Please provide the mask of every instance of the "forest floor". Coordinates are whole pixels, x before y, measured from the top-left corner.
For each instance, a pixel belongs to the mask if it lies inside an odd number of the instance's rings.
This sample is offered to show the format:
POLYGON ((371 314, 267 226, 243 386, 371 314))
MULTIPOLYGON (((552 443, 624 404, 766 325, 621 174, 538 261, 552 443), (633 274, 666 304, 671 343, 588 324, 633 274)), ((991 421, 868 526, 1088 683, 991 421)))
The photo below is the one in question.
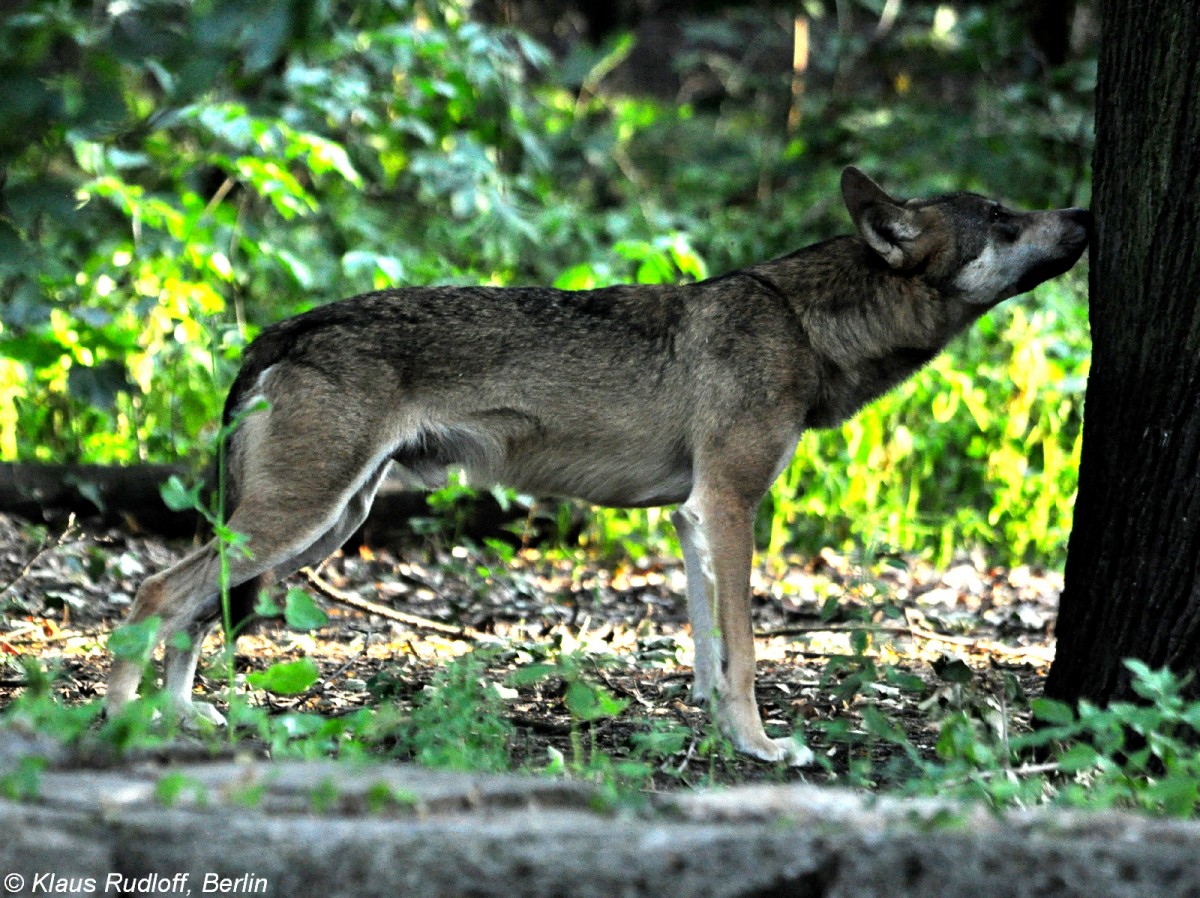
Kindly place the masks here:
MULTIPOLYGON (((509 745, 514 768, 542 769, 555 757, 637 757, 647 732, 685 733, 673 746, 653 754, 652 788, 794 779, 842 782, 857 761, 881 766, 904 757, 892 740, 873 738, 862 714, 868 707, 883 713, 922 757, 933 757, 945 713, 956 709, 1015 732, 1028 727, 1027 696, 1036 696, 1053 653, 1053 625, 1062 579, 1056 572, 990 566, 976 556, 937 570, 921 560, 892 555, 853 558, 827 550, 815 557, 756 562, 753 578, 759 703, 770 732, 802 731, 823 765, 806 771, 784 771, 715 749, 706 715, 690 701, 692 643, 686 621, 683 564, 672 557, 611 564, 550 557, 528 548, 504 562, 489 550, 426 547, 402 551, 363 548, 334 556, 318 573, 322 588, 383 606, 384 614, 370 613, 330 598, 318 599, 330 616, 327 624, 311 632, 292 631, 276 620, 266 620, 238 641, 238 674, 307 656, 321 669, 320 681, 301 695, 282 697, 254 690, 253 701, 275 712, 302 710, 333 716, 391 701, 407 709, 449 659, 480 649, 514 731, 509 745), (576 675, 619 701, 624 709, 586 723, 573 715, 566 697, 576 675), (513 671, 536 663, 556 665, 561 675, 513 679, 513 671)), ((46 531, 0 515, 0 712, 18 695, 24 684, 22 659, 33 657, 56 673, 56 692, 69 704, 101 697, 109 664, 103 641, 125 617, 140 579, 177 559, 189 547, 115 530, 46 531)), ((222 674, 202 666, 199 688, 219 706, 222 674)), ((211 636, 206 648, 211 666, 220 664, 219 639, 211 636)), ((322 590, 299 574, 292 581, 318 597, 322 590)))

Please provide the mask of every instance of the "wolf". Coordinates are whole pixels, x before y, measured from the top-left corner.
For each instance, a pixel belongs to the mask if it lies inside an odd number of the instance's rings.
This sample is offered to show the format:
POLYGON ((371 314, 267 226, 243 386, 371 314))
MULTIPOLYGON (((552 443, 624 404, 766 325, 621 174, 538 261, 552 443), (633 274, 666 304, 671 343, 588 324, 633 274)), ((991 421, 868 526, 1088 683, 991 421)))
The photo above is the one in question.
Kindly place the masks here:
MULTIPOLYGON (((685 561, 687 604, 695 647, 693 698, 710 706, 720 729, 741 752, 766 761, 806 765, 813 757, 799 739, 768 737, 757 709, 750 587, 755 509, 808 428, 832 428, 924 366, 957 335, 996 305, 1072 268, 1089 242, 1093 216, 1080 208, 1020 212, 977 194, 961 192, 905 201, 893 198, 859 169, 848 166, 841 175, 841 192, 856 232, 707 280, 683 285, 624 285, 579 291, 526 287, 422 287, 383 290, 328 304, 268 327, 250 344, 224 407, 228 527, 246 537, 249 553, 228 553, 234 623, 248 617, 259 589, 332 553, 358 528, 389 468, 427 488, 442 483, 448 468, 461 468, 473 484, 504 484, 533 495, 572 497, 605 507, 671 506, 685 561)), ((129 615, 132 623, 159 616, 166 692, 181 713, 221 719, 218 712, 191 699, 202 638, 221 614, 218 548, 211 542, 141 584, 129 615)), ((117 659, 107 685, 107 705, 115 710, 135 697, 142 671, 135 662, 117 659)))

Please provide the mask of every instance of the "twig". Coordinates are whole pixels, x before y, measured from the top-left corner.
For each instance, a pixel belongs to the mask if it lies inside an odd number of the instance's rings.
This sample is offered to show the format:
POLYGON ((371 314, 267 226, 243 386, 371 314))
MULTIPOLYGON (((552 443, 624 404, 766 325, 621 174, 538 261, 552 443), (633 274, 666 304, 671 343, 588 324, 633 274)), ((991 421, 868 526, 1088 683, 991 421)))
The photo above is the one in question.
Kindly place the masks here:
POLYGON ((323 679, 329 682, 334 682, 340 679, 345 672, 367 655, 371 639, 375 632, 374 625, 369 625, 368 632, 362 643, 362 647, 357 653, 338 668, 333 674, 323 679))
POLYGON ((788 626, 767 630, 756 630, 753 635, 757 638, 768 638, 782 636, 801 635, 814 632, 842 632, 846 633, 863 631, 872 632, 892 632, 904 634, 911 634, 912 628, 906 625, 882 624, 817 624, 788 626))
POLYGON ((364 641, 361 649, 353 656, 344 663, 328 677, 324 678, 327 682, 335 682, 340 679, 343 674, 366 655, 371 634, 369 632, 367 637, 364 641))
POLYGON ((1032 654, 1028 647, 1012 647, 1001 643, 979 638, 944 634, 913 625, 893 624, 869 624, 867 625, 803 625, 782 627, 770 630, 755 631, 754 636, 758 638, 797 635, 815 632, 849 633, 862 631, 892 633, 911 636, 915 638, 974 648, 980 651, 1001 655, 1020 656, 1032 654))
POLYGON ((375 603, 339 590, 319 577, 312 569, 305 569, 304 573, 309 583, 323 595, 330 599, 357 609, 417 628, 457 637, 476 640, 485 638, 486 634, 471 627, 461 627, 445 624, 375 603))
POLYGON ((942 783, 939 788, 953 788, 965 785, 977 779, 988 780, 1004 775, 1026 776, 1057 772, 1061 769, 1059 762, 1046 762, 1044 763, 1024 765, 1014 768, 1002 768, 979 771, 970 776, 942 783))
POLYGON ((0 589, 0 597, 7 592, 21 580, 43 555, 62 546, 67 537, 76 529, 75 515, 72 513, 64 530, 56 537, 52 539, 45 539, 35 552, 24 564, 13 579, 12 579, 0 589))
MULTIPOLYGON (((674 776, 681 776, 687 768, 696 752, 698 741, 694 736, 691 740, 685 755, 682 761, 674 771, 674 776)), ((666 761, 659 769, 665 772, 667 765, 666 761)))
MULTIPOLYGON (((83 631, 69 630, 60 630, 59 632, 46 636, 28 636, 22 635, 10 638, 7 633, 0 633, 0 641, 16 646, 25 645, 34 646, 75 639, 88 640, 98 640, 104 631, 100 630, 87 630, 83 631)), ((24 634, 30 631, 26 629, 15 631, 24 634)))
POLYGON ((7 642, 13 639, 19 639, 29 633, 35 633, 42 629, 45 625, 34 622, 26 622, 0 635, 0 638, 4 638, 7 642))

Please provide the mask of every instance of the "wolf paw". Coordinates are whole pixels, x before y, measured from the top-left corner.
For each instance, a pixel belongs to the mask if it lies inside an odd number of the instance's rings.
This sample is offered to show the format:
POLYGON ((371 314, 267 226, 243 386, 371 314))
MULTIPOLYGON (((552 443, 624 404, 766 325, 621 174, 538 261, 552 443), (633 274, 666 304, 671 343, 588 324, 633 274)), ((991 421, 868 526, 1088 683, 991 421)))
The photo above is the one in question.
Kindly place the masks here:
POLYGON ((793 737, 778 738, 774 739, 765 737, 752 743, 740 743, 735 738, 734 743, 738 750, 757 759, 773 763, 779 763, 794 767, 809 767, 815 763, 815 755, 808 747, 793 737))
POLYGON ((227 721, 223 714, 212 705, 206 702, 196 701, 190 701, 185 705, 181 705, 178 709, 180 725, 184 730, 193 731, 201 731, 214 727, 219 728, 226 727, 227 721))
POLYGON ((781 750, 782 754, 777 760, 793 767, 809 767, 815 765, 815 755, 811 749, 793 737, 787 737, 770 740, 774 745, 781 750))

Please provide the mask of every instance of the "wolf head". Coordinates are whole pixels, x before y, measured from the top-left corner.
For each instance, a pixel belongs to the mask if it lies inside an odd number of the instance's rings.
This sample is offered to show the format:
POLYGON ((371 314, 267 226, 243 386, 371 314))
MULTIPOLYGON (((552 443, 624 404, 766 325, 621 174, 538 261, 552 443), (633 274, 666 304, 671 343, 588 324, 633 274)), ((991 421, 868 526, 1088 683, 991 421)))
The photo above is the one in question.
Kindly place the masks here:
POLYGON ((1088 244, 1093 222, 1091 212, 1079 208, 1017 213, 988 198, 970 193, 955 193, 927 199, 897 201, 857 168, 846 167, 841 178, 842 195, 859 234, 890 268, 919 275, 947 294, 971 305, 990 306, 1026 291, 1072 267, 1088 244))

